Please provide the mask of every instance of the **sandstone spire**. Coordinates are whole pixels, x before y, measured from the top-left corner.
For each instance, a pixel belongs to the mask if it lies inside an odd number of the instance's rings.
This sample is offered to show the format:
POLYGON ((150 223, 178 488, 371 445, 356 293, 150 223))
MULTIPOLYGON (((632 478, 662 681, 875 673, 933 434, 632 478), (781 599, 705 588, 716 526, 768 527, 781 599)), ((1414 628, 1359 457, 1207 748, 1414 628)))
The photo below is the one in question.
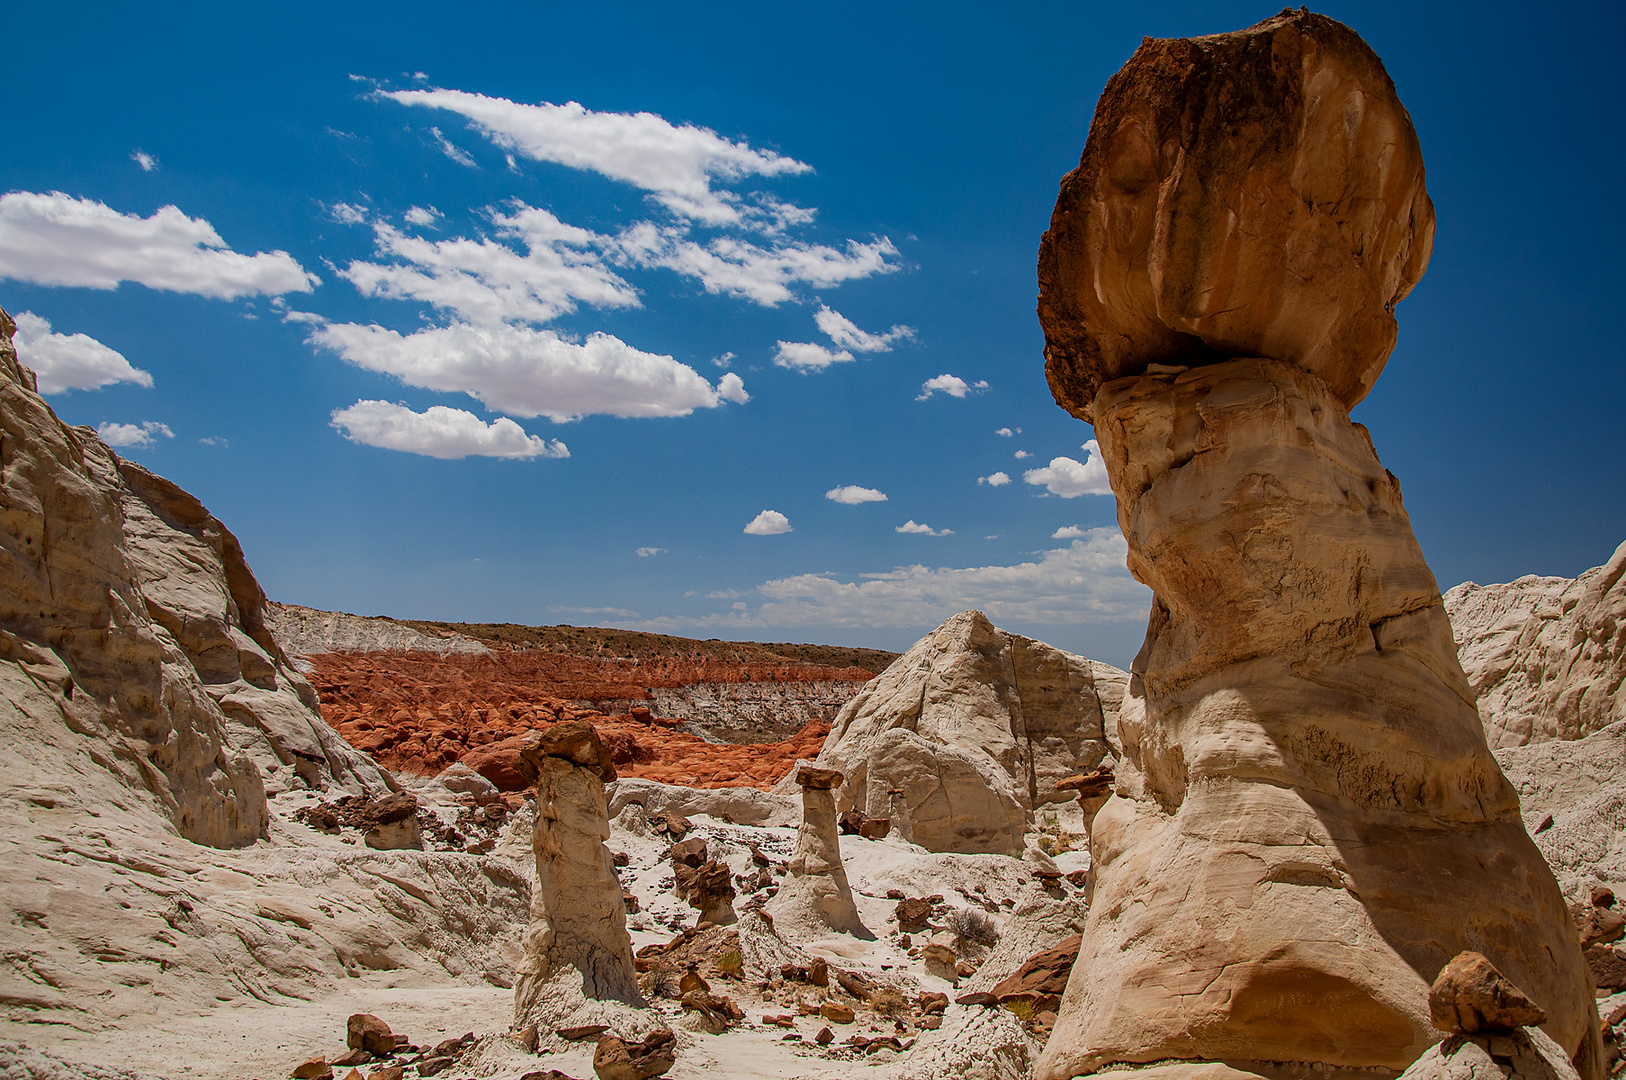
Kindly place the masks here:
POLYGON ((535 775, 537 815, 533 840, 536 870, 531 915, 515 990, 515 1020, 520 1026, 528 1021, 547 983, 570 968, 580 974, 581 993, 592 999, 640 1004, 621 888, 605 841, 610 838, 604 782, 615 777, 614 767, 593 726, 585 721, 569 721, 542 728, 522 753, 523 766, 535 775))
POLYGON ((833 930, 868 939, 874 936, 861 922, 841 860, 834 790, 843 780, 842 772, 803 765, 795 773, 796 782, 802 787, 804 816, 786 875, 767 910, 778 926, 815 934, 833 930))
POLYGON ((1152 617, 1118 724, 1125 754, 1093 829, 1094 893, 1081 953, 1036 1077, 1060 1080, 1123 1062, 1161 1063, 1170 1076, 1255 1062, 1317 1063, 1331 1068, 1404 1069, 1441 1035, 1430 1024, 1428 984, 1461 951, 1482 952, 1549 1016, 1544 1028, 1591 1078, 1601 1076, 1596 1009, 1557 885, 1519 821, 1517 799, 1488 751, 1435 583, 1411 530, 1397 485, 1348 411, 1374 384, 1395 342, 1394 308, 1425 270, 1434 231, 1417 136, 1379 59, 1348 27, 1300 9, 1230 35, 1144 43, 1102 95, 1079 168, 1066 178, 1040 254, 1040 317, 1047 335, 1047 373, 1058 403, 1095 425, 1135 576, 1154 589, 1152 617))

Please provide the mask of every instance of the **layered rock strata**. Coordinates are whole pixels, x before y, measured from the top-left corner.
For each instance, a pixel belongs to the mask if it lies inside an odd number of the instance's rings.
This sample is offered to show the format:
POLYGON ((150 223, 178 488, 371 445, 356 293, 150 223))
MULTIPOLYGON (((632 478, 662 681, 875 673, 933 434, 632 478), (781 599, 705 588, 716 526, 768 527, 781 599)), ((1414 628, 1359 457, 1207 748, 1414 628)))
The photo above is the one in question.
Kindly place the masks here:
POLYGON ((816 762, 847 775, 837 797, 838 809, 887 819, 902 836, 932 851, 1020 854, 1034 808, 1071 797, 1056 782, 1095 767, 1109 751, 1105 727, 1114 723, 1129 677, 1117 669, 996 628, 980 611, 956 614, 916 644, 849 702, 837 717, 816 762))
POLYGON ((1040 315, 1047 337, 1047 373, 1059 404, 1094 424, 1135 576, 1155 592, 1149 628, 1118 723, 1124 756, 1092 830, 1093 892, 1088 924, 1054 1033, 1035 1071, 1040 1080, 1086 1075, 1119 1063, 1161 1063, 1155 1073, 1193 1077, 1293 1062, 1323 1070, 1402 1071, 1441 1037, 1429 1019, 1428 984, 1453 955, 1476 950, 1527 992, 1549 1017, 1544 1027, 1587 1076, 1599 1076, 1600 1052, 1591 989, 1557 885, 1519 821, 1518 800, 1488 751, 1437 588, 1410 527, 1397 485, 1348 411, 1373 385, 1394 343, 1393 307, 1424 272, 1434 230, 1415 133, 1378 58, 1349 28, 1301 9, 1230 35, 1145 43, 1104 91, 1079 168, 1066 178, 1040 256, 1040 315))
POLYGON ((1482 586, 1467 581, 1444 595, 1465 670, 1491 745, 1497 749, 1544 741, 1581 739, 1626 718, 1626 546, 1623 542, 1604 565, 1590 569, 1574 579, 1530 575, 1506 584, 1482 586))
POLYGON ((610 835, 604 785, 616 772, 591 724, 576 721, 557 724, 538 732, 522 758, 535 777, 536 817, 533 835, 535 862, 531 915, 515 987, 515 1025, 522 1028, 531 1018, 550 981, 576 972, 585 998, 640 1004, 621 888, 606 842, 610 835))
POLYGON ((776 925, 809 936, 835 931, 868 939, 874 936, 861 922, 841 858, 834 789, 843 781, 840 772, 803 765, 793 775, 803 792, 803 818, 785 877, 766 909, 776 925))

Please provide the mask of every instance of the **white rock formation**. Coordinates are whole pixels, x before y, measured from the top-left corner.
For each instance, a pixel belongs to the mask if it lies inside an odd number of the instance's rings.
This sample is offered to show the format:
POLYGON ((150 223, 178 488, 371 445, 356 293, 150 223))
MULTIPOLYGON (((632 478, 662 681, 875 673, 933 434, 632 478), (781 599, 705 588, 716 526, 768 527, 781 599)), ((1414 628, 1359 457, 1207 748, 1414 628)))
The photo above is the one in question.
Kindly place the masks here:
POLYGON ((874 936, 860 919, 842 862, 833 788, 842 781, 839 772, 802 765, 791 774, 802 788, 804 812, 795 847, 778 890, 766 909, 780 932, 792 940, 802 940, 834 931, 868 939, 874 936))
POLYGON ((633 777, 621 777, 607 786, 609 814, 614 819, 630 804, 641 805, 650 819, 669 813, 687 816, 702 814, 743 825, 758 826, 796 825, 801 819, 801 811, 797 800, 790 796, 746 787, 727 787, 711 789, 696 789, 633 777))
POLYGON ((847 778, 837 796, 838 810, 861 809, 869 817, 889 817, 898 834, 932 851, 1020 853, 1032 813, 1039 804, 1072 798, 1053 787, 1059 779, 1093 768, 1110 751, 1104 726, 1114 724, 1129 676, 1122 671, 995 628, 980 611, 966 611, 954 616, 922 639, 841 709, 816 763, 843 772, 847 778))
POLYGON ((1495 751, 1506 777, 1518 791, 1523 822, 1570 900, 1585 899, 1590 886, 1600 883, 1626 895, 1626 720, 1580 739, 1534 743, 1495 751))
POLYGON ((1482 586, 1467 581, 1443 595, 1458 645, 1458 653, 1493 749, 1557 739, 1579 739, 1626 718, 1626 543, 1621 544, 1606 563, 1571 579, 1530 575, 1505 584, 1482 586))
POLYGON ((481 642, 450 631, 429 634, 391 618, 362 616, 272 602, 267 605, 266 620, 286 651, 293 656, 307 656, 330 652, 419 651, 440 654, 487 654, 491 650, 481 642))

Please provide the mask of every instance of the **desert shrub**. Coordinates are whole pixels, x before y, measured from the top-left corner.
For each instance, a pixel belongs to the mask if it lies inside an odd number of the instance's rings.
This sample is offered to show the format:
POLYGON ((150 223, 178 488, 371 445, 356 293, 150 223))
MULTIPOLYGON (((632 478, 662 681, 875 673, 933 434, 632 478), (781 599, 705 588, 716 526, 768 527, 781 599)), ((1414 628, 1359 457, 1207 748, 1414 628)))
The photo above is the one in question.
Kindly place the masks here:
POLYGON ((739 949, 729 949, 718 956, 715 961, 715 967, 723 976, 729 978, 738 977, 744 966, 743 957, 739 949))
POLYGON ((1002 1002, 1003 1006, 1025 1024, 1032 1020, 1036 1011, 1036 1002, 1032 997, 1013 997, 1006 1001, 1002 1002))
POLYGON ((878 1014, 891 1017, 903 1016, 908 1010, 907 1000, 901 990, 891 986, 883 986, 873 992, 869 998, 869 1006, 878 1014))
POLYGON ((999 935, 997 925, 989 915, 979 910, 969 909, 951 909, 944 918, 946 928, 962 941, 979 945, 992 946, 998 941, 999 935))
POLYGON ((1053 857, 1059 853, 1059 846, 1055 837, 1047 834, 1043 834, 1038 837, 1036 841, 1036 845, 1045 855, 1053 857))

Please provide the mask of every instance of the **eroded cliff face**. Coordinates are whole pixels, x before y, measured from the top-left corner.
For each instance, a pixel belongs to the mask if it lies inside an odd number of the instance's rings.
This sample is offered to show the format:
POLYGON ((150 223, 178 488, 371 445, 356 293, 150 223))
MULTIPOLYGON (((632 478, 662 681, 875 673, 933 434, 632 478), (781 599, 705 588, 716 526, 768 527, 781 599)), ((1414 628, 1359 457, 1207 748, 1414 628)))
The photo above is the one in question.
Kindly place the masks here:
POLYGON ((819 766, 840 771, 846 778, 837 795, 838 808, 890 819, 898 833, 932 851, 1021 853, 1032 812, 1045 802, 1070 800, 1071 792, 1056 793, 1056 781, 1095 767, 1109 751, 1105 727, 1115 722, 1128 676, 1119 670, 994 627, 980 611, 966 611, 952 617, 913 646, 842 709, 817 759, 819 766))
POLYGON ((1038 1078, 1060 1080, 1122 1063, 1159 1063, 1162 1076, 1216 1076, 1287 1061, 1319 1069, 1402 1070, 1440 1038, 1426 1004, 1430 981, 1460 951, 1480 951, 1547 1011, 1547 1030, 1590 1078, 1602 1067, 1591 987, 1557 884, 1519 820, 1517 798, 1489 752, 1436 583, 1413 535, 1397 485, 1348 411, 1374 384, 1394 344, 1393 308, 1425 270, 1434 228, 1417 138, 1379 59, 1348 27, 1300 9, 1230 35, 1145 43, 1104 91, 1079 168, 1066 178, 1039 259, 1048 378, 1059 404, 1094 423, 1135 575, 1155 592, 1150 622, 1118 724, 1123 746, 1115 791, 1093 822, 1094 886, 1087 929, 1038 1078))
POLYGON ((11 347, 12 321, 0 314, 0 651, 54 699, 67 727, 104 742, 108 767, 158 800, 179 835, 196 842, 224 848, 249 843, 266 831, 265 782, 287 772, 309 786, 337 785, 359 793, 388 791, 388 777, 337 737, 316 712, 316 693, 291 667, 263 623, 265 599, 233 535, 185 491, 114 454, 92 431, 63 425, 35 390, 34 378, 11 347))
POLYGON ((1605 565, 1590 569, 1574 579, 1528 576, 1506 584, 1482 586, 1469 582, 1454 587, 1443 596, 1459 645, 1459 653, 1491 745, 1497 749, 1553 740, 1578 740, 1626 718, 1626 544, 1620 545, 1605 565))

